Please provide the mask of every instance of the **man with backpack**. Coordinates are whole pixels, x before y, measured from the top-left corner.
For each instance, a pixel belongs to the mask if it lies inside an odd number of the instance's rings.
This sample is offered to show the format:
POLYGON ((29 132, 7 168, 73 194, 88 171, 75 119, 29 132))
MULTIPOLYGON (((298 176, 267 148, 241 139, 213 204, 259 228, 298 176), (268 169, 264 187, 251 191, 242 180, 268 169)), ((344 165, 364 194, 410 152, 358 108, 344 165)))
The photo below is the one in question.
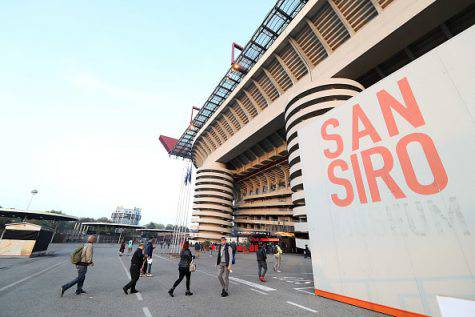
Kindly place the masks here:
POLYGON ((266 263, 267 257, 266 250, 263 244, 260 241, 259 246, 259 247, 256 253, 258 265, 258 270, 259 280, 262 282, 266 282, 265 277, 265 275, 267 271, 267 261, 266 263))
POLYGON ((86 293, 82 288, 84 283, 85 277, 87 272, 87 268, 89 265, 94 266, 93 259, 93 243, 95 242, 95 238, 93 235, 89 235, 87 241, 83 246, 78 248, 73 252, 71 256, 71 260, 72 264, 76 265, 78 275, 75 279, 61 287, 61 297, 63 296, 65 291, 73 286, 77 283, 76 295, 80 295, 86 293))
POLYGON ((200 256, 201 248, 201 244, 199 242, 195 242, 194 246, 195 250, 195 256, 198 257, 200 256))

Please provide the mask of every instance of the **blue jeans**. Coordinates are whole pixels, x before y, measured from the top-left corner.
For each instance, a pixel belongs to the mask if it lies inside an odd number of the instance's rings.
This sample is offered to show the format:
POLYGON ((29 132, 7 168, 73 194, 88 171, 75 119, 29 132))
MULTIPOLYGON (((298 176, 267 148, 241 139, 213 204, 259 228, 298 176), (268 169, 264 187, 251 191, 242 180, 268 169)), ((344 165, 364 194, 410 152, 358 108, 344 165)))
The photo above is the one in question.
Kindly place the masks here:
POLYGON ((266 273, 267 269, 267 262, 265 261, 257 261, 258 263, 258 273, 259 277, 264 277, 266 273))
POLYGON ((77 278, 76 278, 70 282, 64 285, 63 286, 64 290, 66 290, 77 284, 77 289, 76 293, 80 293, 78 292, 81 291, 85 280, 87 270, 87 266, 83 265, 76 265, 77 270, 78 274, 77 278))

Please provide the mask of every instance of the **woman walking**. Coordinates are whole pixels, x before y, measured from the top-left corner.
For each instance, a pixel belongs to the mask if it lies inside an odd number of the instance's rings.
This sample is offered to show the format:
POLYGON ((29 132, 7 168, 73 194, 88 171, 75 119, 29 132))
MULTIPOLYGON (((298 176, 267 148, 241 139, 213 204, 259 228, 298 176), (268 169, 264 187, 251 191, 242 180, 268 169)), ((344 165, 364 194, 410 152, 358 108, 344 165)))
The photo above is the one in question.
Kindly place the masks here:
POLYGON ((275 258, 274 271, 281 273, 280 269, 281 265, 282 255, 283 252, 281 248, 277 243, 275 246, 274 252, 275 258))
POLYGON ((119 252, 119 256, 122 256, 124 254, 125 250, 125 242, 126 241, 122 240, 120 246, 119 252))
POLYGON ((189 248, 189 242, 185 241, 183 245, 182 249, 180 253, 180 261, 178 267, 179 274, 179 278, 175 282, 172 288, 168 292, 171 297, 174 297, 174 291, 176 287, 180 284, 184 277, 186 277, 186 289, 185 295, 190 296, 194 294, 190 290, 190 280, 191 274, 190 269, 190 265, 194 257, 191 252, 189 248))

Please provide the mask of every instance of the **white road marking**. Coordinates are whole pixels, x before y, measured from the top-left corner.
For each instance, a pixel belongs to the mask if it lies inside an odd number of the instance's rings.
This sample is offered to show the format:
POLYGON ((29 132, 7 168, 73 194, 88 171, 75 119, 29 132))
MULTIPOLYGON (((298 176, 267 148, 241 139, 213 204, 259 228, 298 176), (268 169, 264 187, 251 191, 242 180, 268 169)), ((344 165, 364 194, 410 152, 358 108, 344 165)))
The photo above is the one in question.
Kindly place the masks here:
POLYGON ((40 271, 33 274, 17 281, 8 285, 4 286, 5 287, 0 288, 0 292, 1 292, 16 285, 28 280, 32 278, 42 274, 53 269, 66 262, 67 261, 63 261, 61 262, 56 264, 52 266, 40 271))
MULTIPOLYGON (((119 261, 121 264, 128 278, 131 279, 130 273, 129 272, 126 268, 123 262, 119 256, 119 261)), ((141 294, 139 293, 135 293, 137 297, 137 298, 139 301, 143 301, 143 298, 141 294)))
POLYGON ((217 275, 212 274, 202 270, 200 270, 198 268, 197 272, 200 272, 209 276, 215 277, 216 279, 217 275))
MULTIPOLYGON (((217 278, 217 275, 215 274, 210 273, 200 269, 197 269, 196 271, 212 277, 217 278)), ((230 281, 230 283, 234 285, 238 285, 238 283, 230 281)), ((165 260, 169 261, 171 260, 158 256, 161 258, 165 260)), ((231 280, 231 277, 230 278, 231 280)))
POLYGON ((298 307, 305 310, 309 311, 313 313, 317 313, 318 311, 312 309, 298 304, 290 301, 287 301, 288 304, 298 307))
POLYGON ((167 258, 157 255, 157 257, 171 262, 171 260, 167 258))
POLYGON ((264 295, 269 295, 266 293, 261 291, 251 288, 250 287, 251 290, 264 295))
POLYGON ((128 278, 130 279, 131 277, 128 270, 126 268, 123 262, 120 258, 119 256, 119 260, 128 278))
MULTIPOLYGON (((201 272, 202 273, 213 277, 216 278, 218 277, 218 275, 212 274, 208 272, 201 270, 198 269, 197 272, 201 272)), ((235 285, 239 285, 238 283, 231 281, 229 281, 229 283, 235 285)), ((231 280, 231 277, 230 278, 231 280)))
MULTIPOLYGON (((239 285, 237 284, 240 283, 256 288, 258 288, 265 291, 275 291, 275 289, 271 288, 265 286, 250 282, 230 276, 229 279, 231 284, 235 285, 239 285)), ((198 269, 197 270, 197 271, 212 277, 217 278, 217 275, 198 269)), ((171 262, 172 261, 164 257, 158 256, 160 258, 171 262)))
POLYGON ((146 317, 152 317, 152 315, 149 309, 147 308, 149 307, 143 307, 143 311, 146 317))
POLYGON ((312 289, 312 290, 314 289, 313 285, 312 287, 308 287, 294 288, 294 290, 305 293, 312 295, 315 295, 315 293, 310 291, 308 291, 308 289, 312 289))
POLYGON ((274 276, 273 278, 284 282, 291 283, 297 285, 306 285, 313 284, 313 282, 312 280, 308 280, 302 277, 286 277, 274 276))
POLYGON ((254 288, 269 292, 270 291, 276 291, 276 289, 272 288, 262 285, 244 280, 234 277, 229 277, 230 280, 243 284, 247 285, 254 288))

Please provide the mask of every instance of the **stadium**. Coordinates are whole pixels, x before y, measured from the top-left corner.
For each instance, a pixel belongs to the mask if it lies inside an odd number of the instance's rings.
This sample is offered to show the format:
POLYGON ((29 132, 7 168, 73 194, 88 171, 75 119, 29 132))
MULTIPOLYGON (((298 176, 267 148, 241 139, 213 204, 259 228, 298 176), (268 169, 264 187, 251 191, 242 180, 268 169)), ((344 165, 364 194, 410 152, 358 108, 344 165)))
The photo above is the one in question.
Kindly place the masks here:
POLYGON ((356 96, 401 68, 409 64, 473 25, 474 17, 474 6, 471 1, 457 0, 316 0, 312 1, 292 0, 280 0, 272 8, 246 45, 242 47, 233 43, 233 47, 242 50, 204 104, 179 139, 160 137, 170 155, 191 160, 196 169, 192 222, 196 223, 196 239, 215 241, 232 233, 261 232, 265 233, 286 232, 295 237, 295 245, 299 250, 309 243, 306 197, 302 173, 298 131, 309 122, 356 96))

